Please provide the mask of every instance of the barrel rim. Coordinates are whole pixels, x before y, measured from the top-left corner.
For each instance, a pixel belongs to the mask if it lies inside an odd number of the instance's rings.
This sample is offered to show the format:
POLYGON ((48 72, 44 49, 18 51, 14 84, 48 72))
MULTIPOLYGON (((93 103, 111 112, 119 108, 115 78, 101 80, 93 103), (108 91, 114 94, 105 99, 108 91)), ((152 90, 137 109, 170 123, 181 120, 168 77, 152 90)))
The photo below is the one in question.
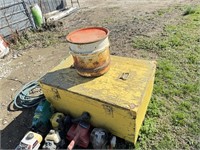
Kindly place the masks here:
POLYGON ((84 44, 88 44, 97 42, 107 38, 110 32, 107 28, 101 27, 84 27, 86 28, 81 28, 73 31, 69 33, 66 37, 67 42, 74 44, 81 44, 79 45, 84 44), (82 30, 86 30, 84 29, 100 29, 106 32, 106 33, 105 37, 104 37, 100 39, 89 42, 73 42, 69 40, 70 35, 74 34, 74 33, 82 30))

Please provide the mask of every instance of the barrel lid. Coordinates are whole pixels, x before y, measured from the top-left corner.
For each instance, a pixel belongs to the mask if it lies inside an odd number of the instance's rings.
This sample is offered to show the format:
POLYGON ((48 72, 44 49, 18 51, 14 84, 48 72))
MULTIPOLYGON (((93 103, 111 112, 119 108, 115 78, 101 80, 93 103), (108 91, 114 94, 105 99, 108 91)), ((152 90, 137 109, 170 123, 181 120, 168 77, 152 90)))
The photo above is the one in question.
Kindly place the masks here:
POLYGON ((91 43, 96 42, 103 39, 107 37, 109 33, 108 29, 101 27, 86 27, 88 28, 84 28, 76 30, 70 33, 66 36, 67 41, 71 43, 82 44, 87 43, 91 43))

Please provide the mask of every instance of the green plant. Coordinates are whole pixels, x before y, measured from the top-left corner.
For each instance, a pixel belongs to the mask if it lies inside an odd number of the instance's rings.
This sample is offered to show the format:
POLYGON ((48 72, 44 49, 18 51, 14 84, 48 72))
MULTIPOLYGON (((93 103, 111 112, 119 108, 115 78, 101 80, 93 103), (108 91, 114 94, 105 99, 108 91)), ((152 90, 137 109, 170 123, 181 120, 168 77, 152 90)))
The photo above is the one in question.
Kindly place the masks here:
POLYGON ((194 7, 188 6, 190 7, 186 7, 188 8, 184 11, 183 16, 190 15, 190 14, 194 14, 196 12, 196 8, 194 7))

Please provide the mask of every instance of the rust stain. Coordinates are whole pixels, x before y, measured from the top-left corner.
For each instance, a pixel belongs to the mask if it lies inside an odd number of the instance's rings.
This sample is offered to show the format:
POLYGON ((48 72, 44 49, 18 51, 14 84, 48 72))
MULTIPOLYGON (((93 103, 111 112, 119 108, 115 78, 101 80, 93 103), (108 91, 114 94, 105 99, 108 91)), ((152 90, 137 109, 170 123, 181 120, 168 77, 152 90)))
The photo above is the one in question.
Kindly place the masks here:
POLYGON ((113 118, 113 108, 111 106, 103 104, 104 105, 102 105, 104 109, 106 114, 111 115, 112 115, 113 118))
POLYGON ((54 93, 54 99, 57 100, 61 98, 59 93, 57 89, 56 88, 52 88, 52 92, 54 93))
POLYGON ((88 55, 88 57, 85 57, 73 56, 74 61, 74 65, 80 75, 85 76, 91 77, 98 76, 102 75, 108 71, 110 67, 110 56, 109 47, 106 47, 103 51, 96 56, 88 55))
POLYGON ((99 62, 97 61, 93 63, 94 66, 98 66, 99 64, 99 62))
POLYGON ((132 111, 129 111, 129 115, 131 118, 132 119, 136 119, 136 113, 132 111))

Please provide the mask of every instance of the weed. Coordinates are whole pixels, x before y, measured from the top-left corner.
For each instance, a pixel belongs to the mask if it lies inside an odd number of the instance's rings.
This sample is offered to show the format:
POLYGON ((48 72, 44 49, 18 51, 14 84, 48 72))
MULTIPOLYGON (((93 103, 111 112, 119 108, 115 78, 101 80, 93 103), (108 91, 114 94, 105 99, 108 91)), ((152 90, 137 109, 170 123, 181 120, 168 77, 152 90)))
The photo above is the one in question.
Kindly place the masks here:
POLYGON ((176 126, 179 125, 183 125, 187 122, 184 120, 188 119, 186 117, 186 113, 182 111, 177 111, 173 113, 172 116, 172 124, 176 126))
POLYGON ((187 8, 183 14, 183 16, 190 15, 190 14, 194 14, 196 12, 196 8, 190 6, 188 7, 187 8))
POLYGON ((51 31, 39 32, 35 32, 30 30, 22 34, 19 39, 17 43, 11 45, 11 48, 17 50, 22 50, 34 47, 45 48, 43 47, 48 47, 48 46, 57 44, 58 38, 56 37, 64 36, 65 33, 63 32, 55 31, 57 32, 51 31), (54 36, 51 35, 54 34, 54 36))
POLYGON ((162 10, 158 10, 157 13, 160 17, 161 16, 165 14, 166 12, 167 11, 160 9, 162 10))

